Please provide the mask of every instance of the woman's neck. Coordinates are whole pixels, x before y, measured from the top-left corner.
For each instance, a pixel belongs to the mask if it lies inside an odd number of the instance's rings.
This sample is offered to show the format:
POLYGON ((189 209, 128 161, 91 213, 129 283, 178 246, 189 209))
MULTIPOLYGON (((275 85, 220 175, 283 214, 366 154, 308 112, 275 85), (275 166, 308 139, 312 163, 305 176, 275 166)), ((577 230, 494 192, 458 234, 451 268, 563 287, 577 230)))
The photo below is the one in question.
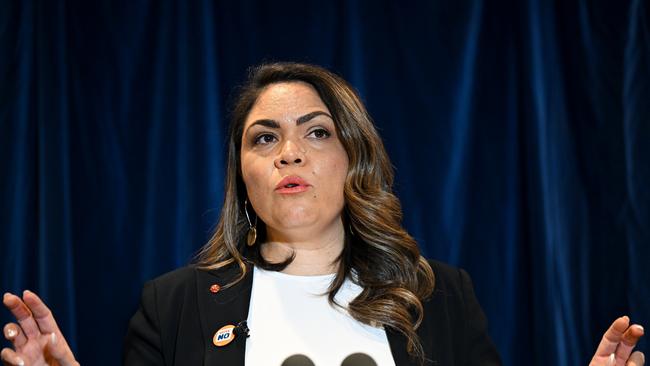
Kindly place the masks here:
POLYGON ((294 237, 282 233, 276 232, 267 227, 267 237, 269 240, 261 245, 260 251, 265 260, 274 263, 282 262, 295 252, 295 258, 282 272, 287 274, 307 276, 328 274, 337 272, 338 266, 338 259, 343 249, 345 232, 342 225, 338 225, 334 228, 319 235, 310 235, 306 240, 304 236, 298 237, 294 237))

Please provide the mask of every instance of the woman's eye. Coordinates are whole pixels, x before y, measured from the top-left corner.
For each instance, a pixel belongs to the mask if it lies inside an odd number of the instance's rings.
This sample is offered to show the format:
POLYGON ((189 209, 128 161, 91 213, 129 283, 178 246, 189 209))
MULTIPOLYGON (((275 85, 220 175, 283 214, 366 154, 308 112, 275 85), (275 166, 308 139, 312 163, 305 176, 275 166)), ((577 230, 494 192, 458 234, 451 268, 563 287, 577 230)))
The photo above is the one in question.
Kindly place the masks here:
POLYGON ((324 139, 330 137, 331 135, 327 130, 320 128, 318 129, 316 129, 310 132, 309 135, 314 137, 318 139, 324 139))
POLYGON ((254 144, 259 145, 265 145, 271 143, 275 140, 275 136, 274 136, 270 134, 263 134, 258 136, 257 136, 254 141, 254 144))

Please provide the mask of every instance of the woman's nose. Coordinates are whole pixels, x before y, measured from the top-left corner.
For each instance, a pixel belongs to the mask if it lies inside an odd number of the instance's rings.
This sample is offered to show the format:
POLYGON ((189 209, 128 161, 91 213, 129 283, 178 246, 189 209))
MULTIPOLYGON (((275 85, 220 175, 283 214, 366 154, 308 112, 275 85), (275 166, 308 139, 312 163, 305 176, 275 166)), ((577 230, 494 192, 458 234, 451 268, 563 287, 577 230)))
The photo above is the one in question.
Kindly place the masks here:
POLYGON ((276 168, 280 169, 281 168, 293 165, 303 165, 305 161, 305 155, 303 150, 299 146, 295 144, 288 140, 282 147, 282 149, 279 154, 274 161, 276 168))

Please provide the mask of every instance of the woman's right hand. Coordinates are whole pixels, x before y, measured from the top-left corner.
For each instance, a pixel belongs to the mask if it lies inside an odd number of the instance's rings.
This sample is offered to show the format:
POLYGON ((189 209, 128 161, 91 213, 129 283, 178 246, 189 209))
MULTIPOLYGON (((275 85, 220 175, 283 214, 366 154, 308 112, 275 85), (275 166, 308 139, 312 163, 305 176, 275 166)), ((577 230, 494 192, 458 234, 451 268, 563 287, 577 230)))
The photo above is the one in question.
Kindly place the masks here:
POLYGON ((10 293, 5 293, 3 297, 3 303, 9 309, 16 319, 17 323, 9 323, 4 326, 3 331, 5 338, 12 343, 14 349, 8 348, 1 349, 1 357, 4 365, 16 366, 20 365, 31 366, 51 365, 68 366, 75 366, 79 365, 65 339, 60 331, 50 310, 36 294, 26 290, 21 298, 10 293))

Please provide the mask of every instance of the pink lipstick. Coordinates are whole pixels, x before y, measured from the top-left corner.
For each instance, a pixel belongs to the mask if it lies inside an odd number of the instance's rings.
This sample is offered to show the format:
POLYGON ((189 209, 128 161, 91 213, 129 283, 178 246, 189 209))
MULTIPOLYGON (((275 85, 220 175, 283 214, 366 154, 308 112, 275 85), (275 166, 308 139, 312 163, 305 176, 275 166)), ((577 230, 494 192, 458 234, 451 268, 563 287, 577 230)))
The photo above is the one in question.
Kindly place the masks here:
POLYGON ((310 184, 299 176, 287 176, 282 179, 276 186, 275 191, 283 194, 300 193, 306 191, 310 186, 310 184))

